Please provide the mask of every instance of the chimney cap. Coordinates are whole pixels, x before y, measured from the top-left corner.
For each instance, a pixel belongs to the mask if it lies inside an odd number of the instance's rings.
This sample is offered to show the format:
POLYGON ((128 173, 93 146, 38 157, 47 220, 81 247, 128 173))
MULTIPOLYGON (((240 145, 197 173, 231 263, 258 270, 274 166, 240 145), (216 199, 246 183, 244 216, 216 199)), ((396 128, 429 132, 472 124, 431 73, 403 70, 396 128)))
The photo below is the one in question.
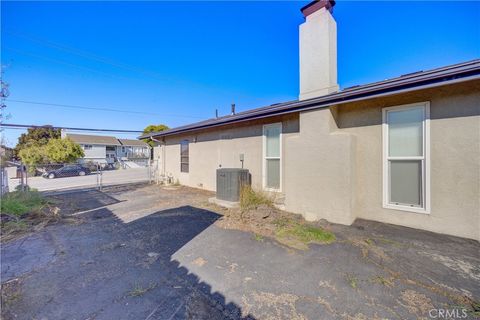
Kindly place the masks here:
POLYGON ((305 6, 301 8, 301 11, 305 18, 309 15, 319 10, 324 7, 329 11, 332 12, 335 4, 335 0, 316 0, 311 2, 305 6))

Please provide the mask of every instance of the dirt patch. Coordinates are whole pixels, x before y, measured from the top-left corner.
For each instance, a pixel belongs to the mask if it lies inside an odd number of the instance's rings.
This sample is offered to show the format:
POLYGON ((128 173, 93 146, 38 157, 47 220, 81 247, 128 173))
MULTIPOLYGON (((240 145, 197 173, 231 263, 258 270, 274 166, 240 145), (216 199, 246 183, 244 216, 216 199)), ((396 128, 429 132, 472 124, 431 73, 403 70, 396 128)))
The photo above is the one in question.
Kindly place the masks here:
POLYGON ((13 279, 1 284, 1 302, 2 318, 12 318, 16 316, 14 309, 11 307, 22 298, 21 279, 13 279))
POLYGON ((318 297, 317 299, 318 303, 324 307, 328 312, 332 314, 336 314, 335 310, 333 308, 329 302, 325 299, 321 297, 318 297))
POLYGON ((204 258, 200 257, 199 257, 195 259, 192 263, 196 265, 201 267, 202 266, 206 264, 207 262, 204 258))
POLYGON ((430 299, 423 294, 413 290, 406 290, 401 293, 401 301, 398 302, 406 308, 407 308, 409 312, 418 316, 422 315, 426 315, 428 311, 434 308, 434 307, 430 299))
POLYGON ((310 243, 328 244, 335 241, 335 236, 329 229, 328 224, 312 223, 308 223, 299 215, 280 210, 268 205, 262 204, 257 207, 244 210, 237 208, 220 211, 223 215, 215 224, 220 227, 227 229, 234 229, 254 233, 254 240, 261 241, 266 237, 271 238, 288 247, 301 250, 307 250, 310 243))
POLYGON ((68 217, 61 215, 60 210, 56 205, 48 204, 37 211, 25 214, 20 217, 13 217, 7 221, 3 220, 0 226, 1 230, 0 239, 2 243, 6 243, 15 239, 21 238, 32 233, 40 231, 48 225, 59 223, 77 224, 82 222, 82 219, 75 217, 68 217))
POLYGON ((375 315, 371 316, 367 316, 362 313, 358 313, 354 315, 350 315, 343 313, 342 315, 343 319, 348 320, 385 320, 375 315))
POLYGON ((386 287, 393 287, 395 286, 395 282, 394 277, 386 277, 380 276, 376 276, 371 279, 371 281, 374 283, 380 284, 386 287))
POLYGON ((352 245, 360 249, 362 254, 363 258, 375 258, 383 262, 390 262, 392 259, 386 254, 384 249, 376 244, 374 240, 370 238, 359 237, 355 236, 349 236, 346 241, 352 245))
POLYGON ((269 292, 254 292, 247 296, 242 297, 244 308, 241 312, 246 315, 252 312, 258 317, 262 319, 272 320, 277 319, 282 319, 303 320, 307 319, 305 316, 297 311, 295 305, 300 298, 293 294, 285 293, 277 295, 269 292))
POLYGON ((320 281, 319 284, 320 287, 326 288, 330 290, 334 295, 337 295, 337 288, 329 281, 320 281))
POLYGON ((229 268, 229 273, 233 273, 235 272, 237 267, 238 267, 238 264, 236 263, 232 263, 228 266, 229 268))
POLYGON ((446 256, 436 253, 427 252, 421 251, 420 254, 430 258, 435 261, 440 263, 450 269, 454 271, 461 276, 467 279, 471 279, 476 281, 480 281, 480 268, 467 261, 446 256))

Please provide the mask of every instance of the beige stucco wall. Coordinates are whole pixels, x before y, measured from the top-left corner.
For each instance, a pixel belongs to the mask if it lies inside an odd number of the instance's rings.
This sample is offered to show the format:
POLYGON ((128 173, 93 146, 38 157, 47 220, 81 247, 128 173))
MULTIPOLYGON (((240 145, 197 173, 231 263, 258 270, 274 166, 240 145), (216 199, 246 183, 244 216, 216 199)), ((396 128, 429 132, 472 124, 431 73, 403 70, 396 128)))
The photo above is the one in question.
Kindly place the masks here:
POLYGON ((480 240, 480 81, 440 88, 339 106, 336 115, 339 131, 350 134, 356 138, 355 154, 356 174, 356 181, 354 197, 355 216, 361 218, 428 230, 480 240), (415 213, 382 208, 382 107, 412 103, 430 100, 430 134, 431 210, 430 214, 415 213))
MULTIPOLYGON (((289 116, 269 118, 263 121, 257 121, 246 123, 232 127, 227 127, 190 134, 176 136, 165 139, 165 174, 185 185, 214 191, 216 187, 216 169, 221 168, 241 168, 240 154, 244 154, 244 168, 248 168, 252 176, 252 184, 254 188, 261 189, 263 182, 262 170, 263 142, 263 124, 282 122, 283 137, 294 135, 298 130, 298 115, 289 115, 289 116), (180 172, 180 142, 185 139, 189 139, 189 173, 180 172)), ((161 149, 156 149, 158 154, 161 149)))
POLYGON ((166 137, 165 164, 166 172, 183 184, 215 191, 215 170, 220 167, 240 167, 239 154, 245 154, 245 167, 251 171, 253 187, 262 189, 262 124, 283 122, 282 149, 282 196, 286 210, 304 215, 307 220, 325 219, 335 223, 350 224, 357 218, 362 218, 454 235, 480 240, 480 81, 464 84, 460 84, 335 106, 329 109, 319 109, 289 116, 273 118, 179 136, 166 137), (382 108, 430 100, 431 184, 431 214, 423 214, 382 208, 382 108), (179 142, 184 139, 190 139, 190 170, 189 174, 180 172, 180 149, 179 142))
POLYGON ((353 211, 352 193, 355 183, 355 137, 337 130, 330 108, 306 112, 302 112, 299 117, 300 133, 286 139, 284 153, 284 181, 285 207, 287 211, 303 214, 307 220, 313 220, 326 219, 332 222, 346 224, 351 224, 355 218, 353 211))

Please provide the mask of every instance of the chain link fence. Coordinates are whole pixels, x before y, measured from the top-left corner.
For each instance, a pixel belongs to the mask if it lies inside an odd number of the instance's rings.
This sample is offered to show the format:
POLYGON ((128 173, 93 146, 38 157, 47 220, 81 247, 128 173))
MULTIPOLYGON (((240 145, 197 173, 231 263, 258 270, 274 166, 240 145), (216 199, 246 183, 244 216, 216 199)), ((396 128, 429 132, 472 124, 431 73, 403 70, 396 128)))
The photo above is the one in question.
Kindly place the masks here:
POLYGON ((156 161, 148 160, 139 164, 133 165, 119 162, 113 163, 99 163, 95 162, 73 163, 55 163, 41 164, 33 166, 24 164, 20 162, 16 163, 12 162, 3 166, 1 171, 2 185, 2 190, 14 191, 15 190, 25 190, 33 188, 39 191, 49 191, 88 188, 96 188, 100 190, 105 186, 110 185, 119 185, 133 183, 155 183, 158 170, 156 161))

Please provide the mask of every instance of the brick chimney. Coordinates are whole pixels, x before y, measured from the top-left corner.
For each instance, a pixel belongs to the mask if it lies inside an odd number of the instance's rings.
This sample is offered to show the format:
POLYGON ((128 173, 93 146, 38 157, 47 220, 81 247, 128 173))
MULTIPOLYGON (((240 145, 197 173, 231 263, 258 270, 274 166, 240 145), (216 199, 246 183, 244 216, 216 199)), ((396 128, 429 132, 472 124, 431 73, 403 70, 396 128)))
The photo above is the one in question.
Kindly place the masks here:
POLYGON ((321 96, 338 91, 339 87, 337 83, 337 34, 336 23, 332 15, 335 0, 320 0, 312 2, 301 9, 306 21, 299 26, 299 36, 300 84, 300 90, 299 99, 303 100, 321 96))

